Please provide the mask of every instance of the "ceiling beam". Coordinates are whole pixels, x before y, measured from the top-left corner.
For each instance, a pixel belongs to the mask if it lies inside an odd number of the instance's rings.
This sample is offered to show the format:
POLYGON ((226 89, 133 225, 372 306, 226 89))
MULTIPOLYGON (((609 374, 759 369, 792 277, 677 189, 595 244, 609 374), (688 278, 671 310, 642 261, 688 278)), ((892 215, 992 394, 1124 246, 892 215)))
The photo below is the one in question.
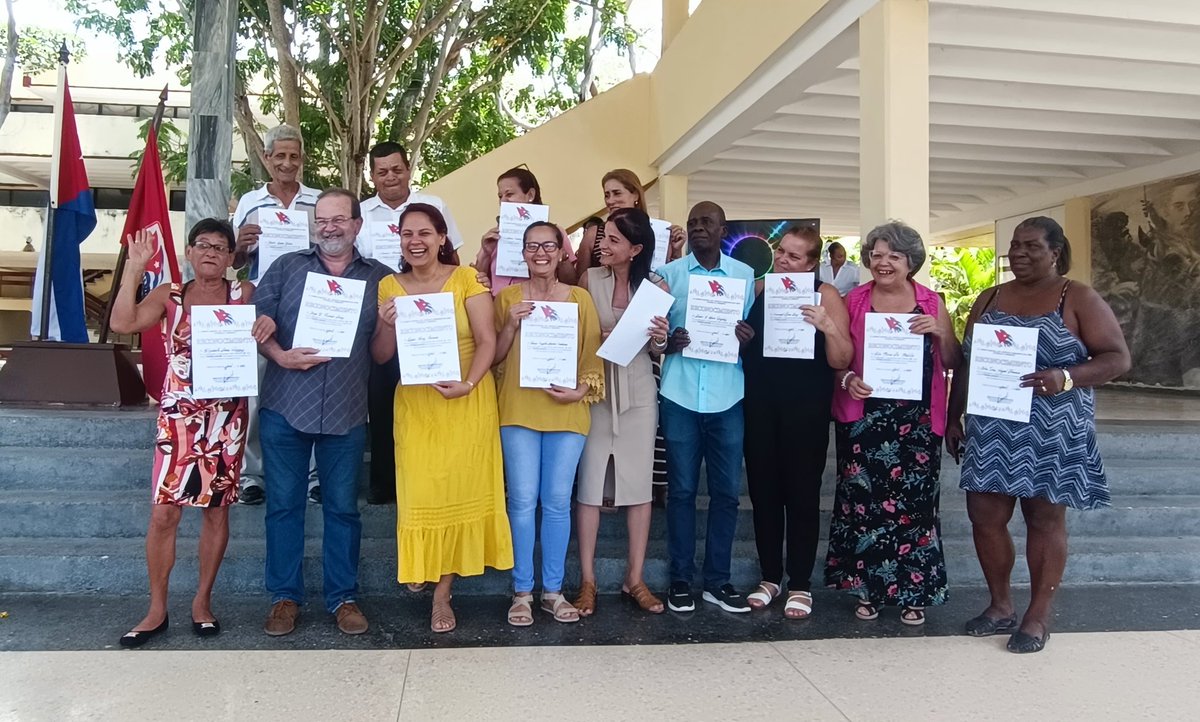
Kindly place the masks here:
POLYGON ((1083 17, 1095 17, 1130 22, 1200 27, 1200 5, 1193 0, 1154 0, 1150 2, 1139 2, 1128 0, 1047 0, 935 0, 931 4, 931 14, 948 7, 991 8, 1020 11, 1046 15, 1050 14, 1083 17))

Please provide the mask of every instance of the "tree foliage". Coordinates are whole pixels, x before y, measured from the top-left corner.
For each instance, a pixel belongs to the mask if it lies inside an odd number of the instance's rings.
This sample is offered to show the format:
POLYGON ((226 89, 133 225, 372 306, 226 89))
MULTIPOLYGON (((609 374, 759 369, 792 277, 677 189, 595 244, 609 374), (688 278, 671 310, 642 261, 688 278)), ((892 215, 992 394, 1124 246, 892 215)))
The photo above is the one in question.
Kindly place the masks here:
POLYGON ((970 310, 979 294, 996 283, 996 262, 994 248, 934 248, 930 255, 930 274, 935 290, 942 294, 949 313, 953 319, 955 330, 959 338, 963 337, 970 310))
MULTIPOLYGON (((58 68, 60 47, 65 42, 71 55, 71 62, 78 62, 86 57, 86 47, 82 40, 74 34, 63 33, 38 27, 23 27, 17 34, 18 39, 16 64, 24 74, 34 75, 58 68)), ((0 46, 7 46, 7 30, 0 27, 0 46)))

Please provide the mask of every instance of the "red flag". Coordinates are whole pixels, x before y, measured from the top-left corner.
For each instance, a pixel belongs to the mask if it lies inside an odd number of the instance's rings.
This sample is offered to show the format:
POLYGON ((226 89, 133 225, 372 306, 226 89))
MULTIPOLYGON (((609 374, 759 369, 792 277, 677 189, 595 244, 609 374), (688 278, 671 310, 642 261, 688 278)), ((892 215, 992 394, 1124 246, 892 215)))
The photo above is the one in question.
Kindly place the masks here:
MULTIPOLYGON (((160 284, 177 282, 181 280, 170 224, 165 186, 157 145, 155 129, 151 126, 148 133, 146 146, 135 184, 121 241, 124 245, 129 236, 140 230, 146 230, 152 234, 155 251, 147 265, 138 294, 139 301, 160 284)), ((160 329, 141 333, 141 341, 144 383, 148 394, 156 400, 160 399, 167 366, 167 351, 160 329)))

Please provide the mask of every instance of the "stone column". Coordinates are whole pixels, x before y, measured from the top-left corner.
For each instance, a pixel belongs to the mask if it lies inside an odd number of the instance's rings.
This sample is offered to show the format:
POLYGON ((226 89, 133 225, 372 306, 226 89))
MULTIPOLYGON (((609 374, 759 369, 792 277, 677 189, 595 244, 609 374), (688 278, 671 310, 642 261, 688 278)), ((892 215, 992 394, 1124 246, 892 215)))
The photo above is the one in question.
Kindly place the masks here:
POLYGON ((207 0, 194 4, 195 14, 191 83, 190 129, 188 136, 188 157, 186 215, 186 231, 204 217, 228 218, 229 214, 233 134, 233 106, 235 71, 235 37, 237 25, 237 3, 233 0, 207 0))

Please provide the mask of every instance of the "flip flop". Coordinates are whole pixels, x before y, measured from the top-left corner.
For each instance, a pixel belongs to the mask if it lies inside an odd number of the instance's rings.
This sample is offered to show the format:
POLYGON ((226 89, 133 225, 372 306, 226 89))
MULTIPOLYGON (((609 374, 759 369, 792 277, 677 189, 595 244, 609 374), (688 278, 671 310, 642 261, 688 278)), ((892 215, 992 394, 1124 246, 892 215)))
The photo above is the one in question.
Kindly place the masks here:
POLYGON ((1007 617, 998 619, 981 614, 965 623, 965 634, 974 637, 986 637, 1010 632, 1017 627, 1017 615, 1013 614, 1007 617))
POLYGON ((1010 638, 1006 646, 1009 651, 1016 654, 1026 654, 1039 652, 1043 650, 1050 636, 1049 631, 1045 632, 1041 638, 1035 637, 1024 632, 1017 630, 1010 638))

